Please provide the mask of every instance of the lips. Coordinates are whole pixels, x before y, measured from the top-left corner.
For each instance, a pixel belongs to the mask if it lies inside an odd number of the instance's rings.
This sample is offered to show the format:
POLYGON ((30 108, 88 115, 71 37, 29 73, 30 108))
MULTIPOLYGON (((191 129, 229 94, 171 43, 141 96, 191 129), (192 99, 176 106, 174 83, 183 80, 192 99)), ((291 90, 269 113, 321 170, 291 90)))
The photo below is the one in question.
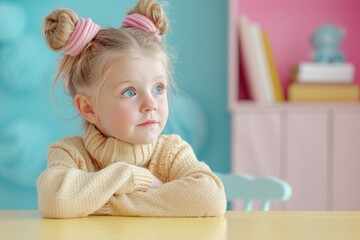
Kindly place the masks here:
POLYGON ((139 126, 145 126, 143 127, 149 126, 153 126, 157 124, 158 124, 158 122, 154 120, 150 120, 146 121, 138 125, 139 126))

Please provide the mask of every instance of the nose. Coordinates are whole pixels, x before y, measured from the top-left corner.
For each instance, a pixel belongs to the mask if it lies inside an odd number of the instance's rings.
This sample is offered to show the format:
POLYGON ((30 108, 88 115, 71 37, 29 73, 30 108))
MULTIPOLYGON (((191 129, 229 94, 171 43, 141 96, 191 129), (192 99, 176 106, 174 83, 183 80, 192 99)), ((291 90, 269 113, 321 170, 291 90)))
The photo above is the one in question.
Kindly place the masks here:
POLYGON ((155 100, 152 96, 146 96, 146 98, 145 96, 142 104, 140 108, 141 113, 146 113, 154 111, 158 110, 157 109, 157 104, 155 100))

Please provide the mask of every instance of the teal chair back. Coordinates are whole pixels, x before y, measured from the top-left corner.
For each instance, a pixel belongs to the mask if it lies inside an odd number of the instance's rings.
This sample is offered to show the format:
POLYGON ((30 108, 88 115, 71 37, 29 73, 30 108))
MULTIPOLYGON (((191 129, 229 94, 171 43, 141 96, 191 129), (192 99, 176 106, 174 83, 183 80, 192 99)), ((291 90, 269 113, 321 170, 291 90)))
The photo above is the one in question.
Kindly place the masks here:
POLYGON ((253 201, 260 201, 261 203, 260 210, 264 211, 268 211, 270 208, 270 203, 273 201, 283 201, 287 200, 291 197, 292 191, 290 184, 283 180, 275 177, 253 177, 248 175, 232 173, 229 174, 215 173, 221 180, 223 182, 227 199, 228 201, 239 200, 243 200, 243 210, 248 211, 253 210, 253 201))

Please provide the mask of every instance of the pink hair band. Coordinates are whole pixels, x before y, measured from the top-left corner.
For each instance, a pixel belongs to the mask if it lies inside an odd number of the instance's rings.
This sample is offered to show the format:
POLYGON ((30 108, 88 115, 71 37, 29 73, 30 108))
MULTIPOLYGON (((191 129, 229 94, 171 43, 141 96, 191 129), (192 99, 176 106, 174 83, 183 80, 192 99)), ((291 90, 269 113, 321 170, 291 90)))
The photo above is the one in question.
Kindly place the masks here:
POLYGON ((161 41, 161 36, 159 32, 159 30, 153 22, 152 20, 151 20, 147 17, 141 14, 137 13, 133 13, 126 16, 122 23, 122 27, 127 28, 132 28, 130 27, 138 28, 146 32, 154 32, 157 34, 155 35, 158 40, 161 41))
POLYGON ((85 19, 81 18, 77 21, 74 32, 71 34, 70 38, 64 47, 64 53, 65 55, 76 56, 87 46, 100 30, 100 26, 96 24, 90 19, 85 19))

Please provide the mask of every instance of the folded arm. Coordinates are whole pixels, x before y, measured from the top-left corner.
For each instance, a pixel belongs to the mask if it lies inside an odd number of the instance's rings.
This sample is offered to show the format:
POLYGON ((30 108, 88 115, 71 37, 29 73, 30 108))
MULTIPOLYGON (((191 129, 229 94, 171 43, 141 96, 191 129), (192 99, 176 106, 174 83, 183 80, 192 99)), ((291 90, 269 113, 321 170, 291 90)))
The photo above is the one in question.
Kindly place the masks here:
MULTIPOLYGON (((213 174, 208 166, 204 163, 197 160, 190 146, 186 142, 182 142, 176 146, 159 150, 163 153, 165 150, 165 155, 155 151, 155 157, 159 158, 150 165, 150 171, 160 178, 164 183, 160 188, 154 189, 150 189, 145 192, 136 191, 124 194, 115 194, 104 207, 100 212, 103 210, 109 214, 114 215, 141 216, 220 216, 226 211, 226 200, 223 186, 220 180, 213 174)), ((173 145, 170 141, 168 144, 173 145)))
POLYGON ((55 147, 50 149, 48 159, 48 167, 40 176, 37 181, 39 208, 43 216, 53 218, 61 218, 82 217, 93 213, 104 205, 115 193, 119 194, 123 194, 135 191, 145 191, 152 186, 152 175, 147 169, 120 162, 115 163, 97 172, 88 172, 81 169, 81 168, 76 161, 76 157, 72 156, 64 149, 55 147))

